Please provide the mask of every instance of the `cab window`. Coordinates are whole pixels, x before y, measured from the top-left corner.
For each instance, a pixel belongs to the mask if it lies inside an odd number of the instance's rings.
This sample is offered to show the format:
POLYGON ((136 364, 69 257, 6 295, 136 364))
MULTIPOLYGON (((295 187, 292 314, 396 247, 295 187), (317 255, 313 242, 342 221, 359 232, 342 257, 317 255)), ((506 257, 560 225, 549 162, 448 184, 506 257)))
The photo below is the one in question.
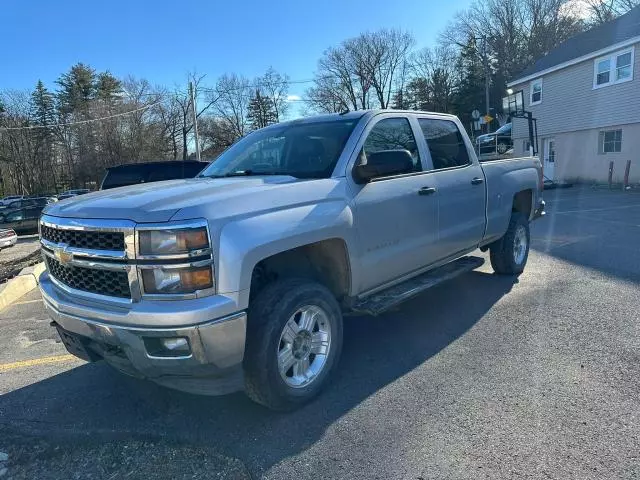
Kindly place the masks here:
POLYGON ((426 141, 432 160, 434 169, 441 169, 465 166, 471 163, 466 145, 462 135, 454 122, 448 120, 420 118, 418 121, 426 141))
POLYGON ((408 119, 399 117, 397 118, 387 118, 380 121, 376 124, 370 132, 364 144, 363 149, 365 155, 381 151, 396 150, 407 150, 411 155, 413 162, 413 172, 421 171, 422 167, 416 141, 408 119))

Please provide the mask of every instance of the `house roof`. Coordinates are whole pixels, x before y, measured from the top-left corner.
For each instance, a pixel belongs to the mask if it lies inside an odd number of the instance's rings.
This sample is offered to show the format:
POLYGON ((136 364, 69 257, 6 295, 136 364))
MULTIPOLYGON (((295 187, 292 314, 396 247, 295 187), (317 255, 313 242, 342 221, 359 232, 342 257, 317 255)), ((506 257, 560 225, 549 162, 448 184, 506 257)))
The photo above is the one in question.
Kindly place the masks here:
POLYGON ((587 56, 592 53, 597 52, 635 37, 640 37, 640 5, 635 7, 625 14, 611 21, 581 33, 567 40, 520 73, 510 84, 515 84, 539 73, 556 67, 560 68, 563 64, 572 60, 587 56))

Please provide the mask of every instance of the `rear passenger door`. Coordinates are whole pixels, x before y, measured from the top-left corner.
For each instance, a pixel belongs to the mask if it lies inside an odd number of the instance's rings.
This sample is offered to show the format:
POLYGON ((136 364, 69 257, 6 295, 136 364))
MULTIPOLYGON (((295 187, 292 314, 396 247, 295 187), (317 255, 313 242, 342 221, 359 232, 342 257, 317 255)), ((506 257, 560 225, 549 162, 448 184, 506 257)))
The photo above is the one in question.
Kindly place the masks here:
POLYGON ((38 224, 43 208, 44 207, 39 207, 35 206, 37 207, 27 208, 25 211, 22 227, 23 231, 36 232, 38 229, 38 224))
POLYGON ((17 232, 23 230, 24 210, 15 210, 6 214, 4 221, 4 228, 11 228, 17 232))
POLYGON ((438 257, 445 258, 475 247, 484 236, 486 202, 484 174, 480 165, 472 160, 463 136, 455 122, 448 119, 419 117, 418 122, 429 151, 433 167, 432 171, 438 192, 438 257))

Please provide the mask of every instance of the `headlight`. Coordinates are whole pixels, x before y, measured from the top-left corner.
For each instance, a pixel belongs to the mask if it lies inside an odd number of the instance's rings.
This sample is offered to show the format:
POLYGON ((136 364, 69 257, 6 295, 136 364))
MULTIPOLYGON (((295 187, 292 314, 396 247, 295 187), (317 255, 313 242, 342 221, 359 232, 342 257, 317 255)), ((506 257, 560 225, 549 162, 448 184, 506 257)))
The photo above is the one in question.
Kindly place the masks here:
POLYGON ((138 231, 138 249, 140 261, 138 268, 139 277, 142 283, 143 294, 162 295, 189 295, 199 292, 206 294, 211 293, 214 286, 213 261, 209 240, 208 230, 204 221, 195 220, 166 228, 160 226, 156 228, 148 227, 138 231))
POLYGON ((191 267, 176 269, 165 269, 161 267, 142 270, 142 278, 144 285, 144 291, 148 294, 187 294, 206 289, 211 288, 213 284, 212 269, 210 265, 203 267, 191 267))
POLYGON ((196 227, 198 228, 155 230, 141 231, 139 234, 139 249, 141 255, 160 255, 183 254, 209 247, 207 231, 205 227, 196 227))

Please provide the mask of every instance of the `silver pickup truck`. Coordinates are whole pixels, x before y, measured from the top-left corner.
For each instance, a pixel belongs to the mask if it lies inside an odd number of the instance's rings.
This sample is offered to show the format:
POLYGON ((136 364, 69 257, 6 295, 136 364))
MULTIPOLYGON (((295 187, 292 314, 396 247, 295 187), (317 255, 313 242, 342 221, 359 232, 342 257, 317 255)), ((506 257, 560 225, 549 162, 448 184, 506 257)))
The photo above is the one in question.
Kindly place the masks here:
POLYGON ((483 259, 466 255, 477 249, 489 250, 492 265, 497 274, 517 275, 524 270, 529 250, 529 222, 543 214, 541 164, 533 157, 479 163, 469 139, 456 116, 387 110, 363 111, 294 120, 255 131, 231 147, 195 179, 169 181, 98 192, 48 206, 39 225, 46 270, 39 280, 45 305, 68 351, 90 362, 102 359, 122 372, 185 391, 219 395, 243 388, 252 399, 278 411, 295 408, 314 397, 337 367, 342 347, 344 311, 376 314, 436 284, 479 266, 483 259))

